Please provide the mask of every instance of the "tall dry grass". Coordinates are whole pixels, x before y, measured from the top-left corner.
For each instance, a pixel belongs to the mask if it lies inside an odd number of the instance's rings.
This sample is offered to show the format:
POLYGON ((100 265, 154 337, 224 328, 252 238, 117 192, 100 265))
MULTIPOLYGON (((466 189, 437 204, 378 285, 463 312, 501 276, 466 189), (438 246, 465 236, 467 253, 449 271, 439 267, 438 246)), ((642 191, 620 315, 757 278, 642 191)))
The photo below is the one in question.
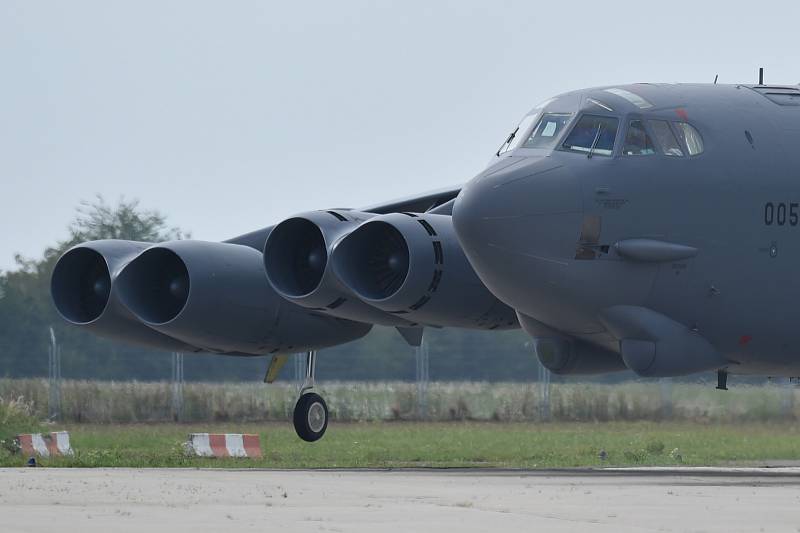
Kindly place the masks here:
POLYGON ((33 404, 21 397, 8 397, 4 398, 0 395, 0 460, 5 456, 17 450, 17 445, 14 441, 14 436, 22 433, 39 432, 43 425, 35 410, 33 404))
MULTIPOLYGON (((789 420, 800 418, 796 389, 783 386, 738 386, 726 392, 718 391, 709 385, 675 383, 666 389, 657 382, 636 382, 614 385, 573 383, 552 385, 549 415, 542 410, 540 385, 534 383, 434 382, 427 389, 427 419, 437 421, 466 420, 529 421, 544 417, 556 421, 608 421, 641 420, 744 421, 789 420)), ((167 382, 110 382, 67 380, 62 383, 62 420, 72 422, 115 423, 171 421, 173 417, 171 384, 167 382)), ((283 383, 267 385, 259 383, 185 383, 182 419, 186 421, 252 421, 285 420, 290 417, 297 394, 295 385, 283 383)), ((333 421, 412 420, 418 417, 416 384, 403 382, 320 382, 317 387, 328 403, 333 421)), ((25 398, 38 416, 45 417, 48 410, 48 382, 42 379, 0 379, 0 398, 25 398)))

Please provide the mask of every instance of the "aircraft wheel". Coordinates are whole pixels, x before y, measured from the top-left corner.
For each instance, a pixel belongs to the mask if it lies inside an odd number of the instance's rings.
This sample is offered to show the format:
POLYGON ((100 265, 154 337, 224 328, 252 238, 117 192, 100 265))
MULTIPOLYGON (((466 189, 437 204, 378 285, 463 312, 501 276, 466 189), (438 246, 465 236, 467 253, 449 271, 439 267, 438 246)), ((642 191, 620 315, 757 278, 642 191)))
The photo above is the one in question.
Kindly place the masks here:
POLYGON ((322 397, 315 393, 311 392, 301 395, 296 404, 294 409, 293 418, 294 427, 298 436, 305 441, 312 442, 319 440, 324 434, 327 428, 328 422, 328 409, 326 404, 322 397))

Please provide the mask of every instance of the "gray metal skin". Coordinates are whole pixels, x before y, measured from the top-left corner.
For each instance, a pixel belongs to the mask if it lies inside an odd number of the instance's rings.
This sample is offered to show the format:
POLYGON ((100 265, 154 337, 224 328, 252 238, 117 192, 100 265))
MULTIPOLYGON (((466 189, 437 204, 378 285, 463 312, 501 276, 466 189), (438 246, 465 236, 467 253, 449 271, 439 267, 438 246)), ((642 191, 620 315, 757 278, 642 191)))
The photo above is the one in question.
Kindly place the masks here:
MULTIPOLYGON (((544 111, 575 113, 552 150, 518 148, 494 158, 487 168, 465 185, 455 202, 452 215, 458 239, 481 280, 500 299, 519 312, 522 325, 530 334, 570 340, 619 354, 626 366, 643 376, 672 376, 722 368, 732 373, 784 376, 800 376, 800 344, 795 329, 800 318, 794 281, 800 256, 799 195, 796 175, 800 162, 800 106, 779 105, 761 94, 772 89, 740 85, 668 85, 638 84, 622 87, 654 104, 646 110, 601 88, 581 90, 557 97, 544 111), (688 122, 701 133, 706 151, 696 156, 622 155, 621 147, 630 119, 651 118, 688 122), (581 114, 620 117, 613 157, 562 151, 562 142, 581 114), (614 109, 609 111, 591 102, 592 98, 614 109)), ((796 94, 797 87, 774 90, 796 94)))
POLYGON ((344 320, 309 312, 283 300, 270 286, 265 277, 261 254, 250 247, 224 243, 184 240, 158 244, 145 250, 123 268, 117 279, 119 299, 142 323, 159 332, 211 352, 256 355, 316 349, 346 342, 362 337, 372 328, 369 324, 344 320))
POLYGON ((479 279, 464 255, 454 233, 450 216, 439 214, 403 212, 376 216, 363 223, 337 242, 331 257, 334 273, 353 293, 369 305, 411 321, 416 325, 494 330, 519 327, 514 310, 499 301, 490 293, 479 279))

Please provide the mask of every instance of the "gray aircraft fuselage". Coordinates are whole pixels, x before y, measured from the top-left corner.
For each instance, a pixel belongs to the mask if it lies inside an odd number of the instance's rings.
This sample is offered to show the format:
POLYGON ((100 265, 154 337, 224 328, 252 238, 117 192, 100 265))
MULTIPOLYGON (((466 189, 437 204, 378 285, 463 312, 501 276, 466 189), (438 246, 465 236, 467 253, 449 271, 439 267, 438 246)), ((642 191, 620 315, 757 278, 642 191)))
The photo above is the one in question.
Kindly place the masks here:
MULTIPOLYGON (((501 300, 528 320, 527 330, 549 332, 575 338, 631 358, 676 356, 686 345, 691 358, 719 358, 719 367, 734 373, 800 376, 800 289, 795 282, 800 263, 800 92, 798 88, 736 85, 639 84, 577 91, 557 97, 531 112, 531 117, 556 116, 564 122, 546 148, 524 147, 537 120, 524 121, 516 135, 516 145, 494 157, 486 169, 465 185, 453 206, 453 221, 460 243, 482 281, 501 300), (593 150, 564 148, 571 131, 585 115, 613 120, 599 120, 593 150), (689 140, 681 136, 682 123, 691 125, 702 139, 701 152, 690 156, 689 140), (611 150, 597 150, 598 143, 614 142, 611 150), (618 119, 615 136, 605 126, 618 119), (679 141, 670 156, 671 136, 679 141), (626 150, 629 139, 637 149, 626 150)), ((670 371, 665 376, 691 372, 670 371)), ((702 369, 715 369, 712 361, 702 369)))

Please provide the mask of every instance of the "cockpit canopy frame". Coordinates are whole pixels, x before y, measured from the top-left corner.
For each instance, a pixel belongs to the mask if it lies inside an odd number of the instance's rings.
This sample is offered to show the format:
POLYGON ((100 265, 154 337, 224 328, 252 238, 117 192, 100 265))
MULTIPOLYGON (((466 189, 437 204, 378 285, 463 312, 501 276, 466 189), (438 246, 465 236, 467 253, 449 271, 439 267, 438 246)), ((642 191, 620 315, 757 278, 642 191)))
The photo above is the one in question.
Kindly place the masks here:
POLYGON ((622 157, 659 155, 666 157, 697 157, 706 150, 703 137, 696 126, 683 118, 676 120, 666 114, 664 109, 651 111, 652 104, 628 91, 620 89, 616 92, 606 91, 623 98, 636 105, 636 112, 615 111, 615 107, 593 96, 585 95, 579 99, 569 98, 566 103, 560 98, 554 98, 542 103, 525 116, 496 153, 497 158, 509 152, 537 155, 543 152, 560 151, 583 154, 587 156, 622 157))

